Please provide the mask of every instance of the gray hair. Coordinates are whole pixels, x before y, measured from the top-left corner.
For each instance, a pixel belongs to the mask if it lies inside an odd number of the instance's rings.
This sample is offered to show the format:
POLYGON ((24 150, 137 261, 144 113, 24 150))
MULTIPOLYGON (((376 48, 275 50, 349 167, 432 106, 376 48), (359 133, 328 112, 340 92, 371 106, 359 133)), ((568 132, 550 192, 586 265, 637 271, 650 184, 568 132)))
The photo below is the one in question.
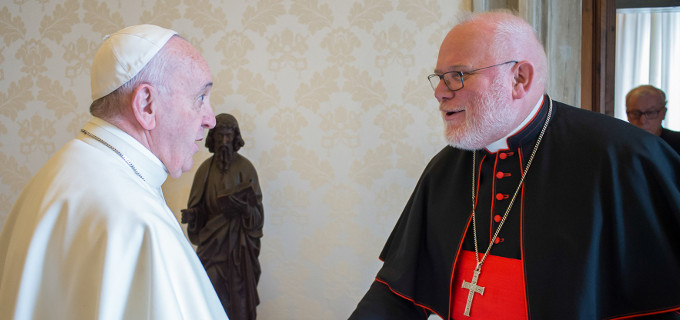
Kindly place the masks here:
MULTIPOLYGON (((122 113, 121 107, 125 105, 123 100, 130 94, 140 85, 146 83, 153 86, 163 94, 167 94, 170 90, 169 86, 171 77, 169 76, 174 69, 173 57, 166 43, 156 55, 132 78, 127 82, 109 94, 92 102, 90 106, 90 113, 94 116, 108 120, 114 119, 122 113)), ((177 34, 172 37, 180 37, 177 34)))
POLYGON ((536 30, 523 19, 519 17, 515 11, 504 9, 487 12, 477 13, 464 13, 459 16, 459 24, 464 24, 474 22, 486 23, 495 26, 492 41, 490 48, 491 54, 499 63, 510 60, 528 60, 532 62, 536 68, 535 73, 536 77, 534 81, 544 88, 548 75, 548 66, 546 53, 536 30))
POLYGON ((655 96, 662 105, 665 106, 667 102, 665 92, 651 85, 641 85, 636 87, 627 93, 625 100, 626 104, 627 105, 630 98, 637 96, 637 97, 650 95, 655 96))

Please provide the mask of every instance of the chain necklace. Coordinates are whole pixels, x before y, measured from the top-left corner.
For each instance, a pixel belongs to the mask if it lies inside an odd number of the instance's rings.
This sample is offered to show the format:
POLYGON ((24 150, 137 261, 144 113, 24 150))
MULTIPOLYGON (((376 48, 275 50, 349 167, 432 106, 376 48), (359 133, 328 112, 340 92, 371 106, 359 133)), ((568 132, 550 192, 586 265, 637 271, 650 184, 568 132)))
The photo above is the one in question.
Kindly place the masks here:
POLYGON ((482 265, 487 257, 513 205, 517 195, 521 189, 524 180, 531 165, 538 148, 546 130, 551 117, 552 109, 552 98, 550 102, 548 113, 542 129, 529 159, 526 167, 522 175, 518 186, 492 238, 489 243, 489 245, 481 260, 479 258, 478 244, 476 231, 475 206, 475 187, 476 183, 475 179, 476 171, 476 151, 473 151, 472 190, 472 209, 473 231, 474 238, 475 256, 477 263, 471 282, 463 281, 462 287, 469 290, 466 306, 464 313, 465 316, 469 316, 474 293, 478 293, 483 295, 484 287, 478 286, 477 283, 481 270, 482 265))
POLYGON ((84 129, 79 130, 84 134, 91 137, 104 145, 109 148, 122 158, 133 171, 138 176, 144 181, 146 181, 144 178, 128 158, 115 148, 104 140, 93 134, 84 129))

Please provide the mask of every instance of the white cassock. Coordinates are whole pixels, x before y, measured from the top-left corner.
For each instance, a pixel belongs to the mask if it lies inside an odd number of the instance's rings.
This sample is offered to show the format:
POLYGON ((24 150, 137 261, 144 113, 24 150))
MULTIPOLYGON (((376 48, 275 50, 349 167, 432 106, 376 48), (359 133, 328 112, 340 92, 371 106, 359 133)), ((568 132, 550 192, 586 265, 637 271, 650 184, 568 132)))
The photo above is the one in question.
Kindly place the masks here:
POLYGON ((0 319, 228 319, 200 262, 163 197, 161 186, 167 177, 167 170, 157 157, 126 133, 98 118, 94 118, 83 128, 99 137, 126 156, 146 181, 142 180, 121 157, 105 145, 82 133, 59 150, 31 180, 22 192, 7 218, 0 237, 0 319))

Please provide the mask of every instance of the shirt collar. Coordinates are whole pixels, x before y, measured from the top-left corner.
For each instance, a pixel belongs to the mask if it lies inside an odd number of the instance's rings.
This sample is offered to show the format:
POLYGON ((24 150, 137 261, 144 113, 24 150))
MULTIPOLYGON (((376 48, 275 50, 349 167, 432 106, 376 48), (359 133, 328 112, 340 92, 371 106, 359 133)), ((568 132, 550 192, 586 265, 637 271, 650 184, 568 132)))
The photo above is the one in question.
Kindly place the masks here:
POLYGON ((521 132, 531 122, 536 118, 536 116, 544 103, 545 97, 546 96, 542 96, 524 120, 513 130, 509 134, 485 147, 486 151, 490 153, 495 153, 500 150, 509 149, 509 145, 513 142, 510 141, 512 137, 521 132))
POLYGON ((128 134, 117 127, 100 118, 93 117, 83 128, 106 142, 115 148, 122 154, 126 156, 144 178, 149 185, 155 189, 160 188, 167 178, 168 174, 167 170, 163 163, 149 150, 138 141, 128 134))

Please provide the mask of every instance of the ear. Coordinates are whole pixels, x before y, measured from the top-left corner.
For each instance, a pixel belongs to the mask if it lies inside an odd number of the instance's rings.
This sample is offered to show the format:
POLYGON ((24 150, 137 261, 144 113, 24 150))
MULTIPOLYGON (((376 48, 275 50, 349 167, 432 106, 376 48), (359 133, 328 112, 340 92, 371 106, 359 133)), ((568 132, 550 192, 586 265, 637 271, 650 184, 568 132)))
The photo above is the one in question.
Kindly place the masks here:
POLYGON ((667 110, 667 107, 665 107, 665 103, 663 109, 662 107, 660 112, 661 118, 662 122, 665 118, 667 110))
POLYGON ((528 61, 524 60, 517 63, 513 68, 513 87, 512 94, 514 99, 521 99, 525 97, 530 90, 533 83, 534 77, 534 67, 532 63, 528 61))
POLYGON ((151 130, 155 128, 158 91, 151 85, 144 83, 135 88, 132 93, 132 111, 137 121, 142 128, 146 130, 151 130))

